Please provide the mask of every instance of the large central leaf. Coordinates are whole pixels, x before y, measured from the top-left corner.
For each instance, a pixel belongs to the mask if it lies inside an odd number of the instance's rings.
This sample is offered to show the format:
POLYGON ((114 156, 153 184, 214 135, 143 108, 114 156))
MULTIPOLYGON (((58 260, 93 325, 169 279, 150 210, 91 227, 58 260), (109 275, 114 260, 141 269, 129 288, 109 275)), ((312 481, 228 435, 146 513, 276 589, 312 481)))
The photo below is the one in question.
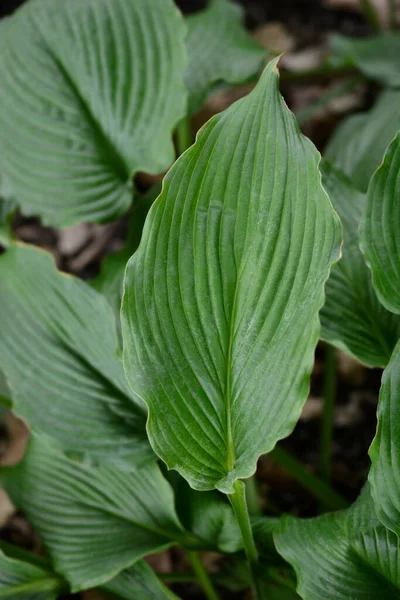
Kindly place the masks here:
POLYGON ((2 154, 5 198, 15 197, 25 213, 41 216, 44 222, 55 225, 66 225, 85 220, 100 222, 114 218, 128 209, 132 198, 131 177, 138 171, 161 172, 168 168, 174 158, 171 131, 184 115, 186 94, 183 78, 186 65, 184 44, 185 28, 182 18, 171 0, 35 0, 26 4, 2 25, 0 61, 0 146, 2 154))
POLYGON ((148 433, 154 449, 170 468, 176 468, 194 488, 205 490, 214 487, 231 494, 235 479, 252 475, 259 455, 271 450, 279 439, 291 433, 307 395, 315 345, 319 335, 318 311, 323 302, 323 288, 332 264, 339 256, 340 224, 320 183, 318 168, 319 155, 309 140, 303 137, 293 116, 287 109, 278 91, 278 78, 275 61, 268 66, 254 92, 211 120, 202 130, 195 145, 178 160, 165 179, 163 191, 148 215, 140 247, 127 267, 122 315, 125 365, 132 389, 149 405, 148 433))

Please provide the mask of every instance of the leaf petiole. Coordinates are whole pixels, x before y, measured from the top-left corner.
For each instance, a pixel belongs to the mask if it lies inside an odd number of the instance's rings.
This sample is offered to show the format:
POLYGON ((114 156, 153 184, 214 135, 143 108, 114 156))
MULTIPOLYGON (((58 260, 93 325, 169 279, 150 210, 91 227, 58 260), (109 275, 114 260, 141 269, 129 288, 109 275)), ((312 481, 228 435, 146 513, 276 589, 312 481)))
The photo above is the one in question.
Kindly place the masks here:
POLYGON ((210 577, 203 564, 198 553, 194 551, 187 551, 187 554, 193 567, 198 582, 202 587, 208 600, 220 600, 219 596, 212 582, 210 577))

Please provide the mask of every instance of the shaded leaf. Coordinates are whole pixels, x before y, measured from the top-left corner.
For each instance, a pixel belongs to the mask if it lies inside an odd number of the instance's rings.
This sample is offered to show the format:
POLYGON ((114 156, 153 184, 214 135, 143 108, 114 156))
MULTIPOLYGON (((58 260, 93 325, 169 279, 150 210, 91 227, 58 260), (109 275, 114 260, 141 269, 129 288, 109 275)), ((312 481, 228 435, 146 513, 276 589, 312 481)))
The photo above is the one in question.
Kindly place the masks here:
POLYGON ((383 523, 400 536, 400 392, 400 343, 396 346, 389 364, 383 374, 378 406, 378 427, 376 435, 370 449, 370 454, 372 465, 369 478, 378 516, 383 523))
POLYGON ((400 313, 400 263, 399 259, 400 233, 398 228, 400 205, 400 131, 387 149, 383 162, 374 175, 368 188, 367 201, 360 230, 361 246, 365 260, 372 272, 372 278, 375 289, 382 304, 389 310, 396 313, 400 313))
POLYGON ((181 156, 166 176, 162 192, 148 214, 141 243, 127 267, 122 312, 125 368, 133 391, 149 405, 148 433, 154 450, 170 467, 178 470, 196 490, 216 489, 231 494, 235 480, 254 473, 258 456, 271 450, 279 439, 291 433, 307 396, 315 346, 319 336, 318 312, 323 302, 323 288, 332 264, 339 256, 340 224, 321 185, 318 169, 319 156, 311 142, 302 136, 294 118, 284 104, 278 90, 276 61, 269 64, 254 91, 208 122, 199 133, 196 144, 181 156))
POLYGON ((0 550, 0 598, 8 598, 11 600, 56 600, 64 585, 62 579, 54 573, 22 561, 9 558, 0 550))
POLYGON ((102 586, 102 591, 111 594, 111 598, 117 598, 121 600, 178 600, 178 597, 174 594, 160 581, 147 563, 143 561, 138 561, 134 566, 123 571, 112 580, 102 586))
POLYGON ((348 600, 352 598, 371 600, 393 600, 400 597, 400 543, 399 538, 380 524, 374 512, 374 505, 367 487, 359 499, 350 509, 310 519, 284 518, 281 532, 275 534, 277 549, 294 568, 298 578, 298 591, 301 597, 308 600, 348 600))
POLYGON ((56 571, 65 576, 74 591, 100 585, 108 581, 123 569, 131 565, 146 554, 167 548, 176 540, 182 540, 183 532, 175 513, 172 490, 161 474, 156 464, 152 463, 140 468, 133 467, 128 471, 112 466, 94 467, 69 460, 48 438, 35 435, 28 445, 28 449, 23 461, 15 467, 3 470, 2 477, 4 485, 14 504, 26 514, 49 552, 56 571))
POLYGON ((384 366, 389 362, 392 351, 400 336, 400 319, 385 309, 379 301, 372 284, 371 274, 365 263, 359 247, 359 237, 358 230, 365 203, 365 196, 356 190, 345 175, 324 160, 321 166, 323 184, 333 204, 341 219, 344 235, 344 242, 341 259, 334 267, 327 283, 325 303, 321 311, 321 338, 339 348, 369 366, 384 366))
POLYGON ((132 198, 132 177, 138 170, 157 174, 168 168, 174 158, 171 131, 184 115, 186 93, 183 80, 185 66, 184 23, 172 0, 69 0, 35 0, 24 5, 9 18, 2 30, 2 50, 0 56, 1 89, 0 142, 4 180, 4 197, 16 199, 26 215, 39 215, 45 224, 71 225, 80 221, 104 222, 115 218, 128 209, 132 198))
POLYGON ((117 341, 114 316, 105 299, 83 281, 57 271, 51 256, 38 248, 13 244, 0 258, 0 363, 11 387, 15 411, 27 420, 31 427, 46 432, 57 439, 65 450, 101 461, 130 461, 134 456, 136 463, 152 456, 145 433, 145 410, 133 397, 126 384, 122 365, 116 354, 117 341))
POLYGON ((12 221, 14 214, 15 208, 15 204, 12 202, 4 200, 0 198, 0 245, 7 247, 10 243, 12 239, 12 221))
POLYGON ((339 35, 333 36, 331 40, 331 46, 333 54, 333 60, 336 62, 343 62, 347 65, 356 67, 369 78, 390 87, 400 87, 400 65, 399 61, 400 51, 400 36, 398 33, 386 32, 370 38, 360 38, 362 39, 351 38, 339 35))
POLYGON ((367 190, 370 179, 382 160, 386 148, 400 127, 400 91, 387 91, 382 93, 375 105, 369 111, 351 116, 344 120, 341 125, 337 128, 328 145, 325 154, 333 163, 338 168, 348 175, 354 185, 363 193, 367 190))
POLYGON ((266 61, 267 52, 249 35, 244 26, 244 12, 241 6, 229 0, 210 0, 208 7, 204 10, 187 17, 188 34, 186 44, 189 57, 189 65, 186 71, 185 80, 189 93, 189 113, 192 114, 201 108, 207 94, 215 83, 222 81, 232 84, 241 83, 257 75, 266 61))

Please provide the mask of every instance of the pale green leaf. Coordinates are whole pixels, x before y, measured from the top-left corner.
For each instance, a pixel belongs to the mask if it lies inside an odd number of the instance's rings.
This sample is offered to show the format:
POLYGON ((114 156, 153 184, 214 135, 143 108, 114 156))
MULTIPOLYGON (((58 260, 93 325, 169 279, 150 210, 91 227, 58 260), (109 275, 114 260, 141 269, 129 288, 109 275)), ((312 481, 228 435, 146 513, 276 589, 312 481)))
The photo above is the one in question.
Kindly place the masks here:
POLYGON ((2 34, 2 50, 0 54, 0 146, 4 179, 3 191, 6 198, 15 198, 25 214, 40 216, 45 224, 69 225, 82 221, 103 222, 117 217, 128 209, 132 198, 132 176, 138 171, 157 173, 166 170, 175 158, 171 132, 185 113, 186 92, 183 79, 186 64, 184 40, 185 30, 183 19, 171 0, 34 0, 25 4, 9 18, 2 34))
POLYGON ((178 600, 178 597, 169 590, 157 577, 148 564, 144 561, 138 561, 134 566, 123 571, 112 580, 102 586, 101 590, 110 594, 112 598, 117 598, 121 600, 178 600))
POLYGON ((9 408, 10 408, 12 404, 11 395, 11 391, 5 376, 2 370, 0 368, 0 407, 4 407, 5 406, 9 408))
POLYGON ((361 246, 366 261, 372 272, 373 284, 380 300, 385 307, 395 313, 400 313, 400 232, 398 227, 400 207, 400 131, 387 150, 382 164, 374 175, 368 188, 367 201, 360 230, 361 246))
POLYGON ((149 405, 148 433, 154 450, 170 467, 178 470, 196 490, 215 488, 232 494, 235 479, 249 477, 255 470, 258 456, 271 450, 278 440, 292 432, 308 393, 314 350, 320 332, 318 312, 323 303, 323 288, 333 262, 338 259, 341 231, 339 222, 320 183, 318 152, 302 134, 279 94, 276 60, 269 64, 253 92, 208 122, 199 133, 196 144, 181 156, 164 179, 163 191, 148 214, 140 247, 127 266, 122 312, 125 368, 133 391, 149 405))
POLYGON ((8 558, 4 553, 0 551, 0 598, 6 598, 12 600, 56 600, 64 584, 60 577, 51 572, 25 562, 8 558))
POLYGON ((12 202, 6 201, 0 198, 0 246, 4 246, 7 247, 10 243, 12 239, 12 221, 14 214, 15 208, 15 204, 12 202))
POLYGON ((357 39, 338 35, 333 37, 331 41, 331 46, 333 54, 333 60, 343 62, 347 65, 356 67, 369 78, 379 82, 390 87, 400 87, 400 64, 399 60, 400 52, 400 36, 398 33, 386 32, 373 37, 357 39))
POLYGON ((251 36, 244 27, 244 11, 240 5, 229 0, 210 0, 209 5, 206 9, 190 16, 186 20, 188 31, 186 43, 189 59, 189 65, 186 70, 185 79, 189 94, 189 114, 193 113, 200 109, 211 87, 217 82, 223 81, 231 84, 243 82, 257 75, 266 61, 267 52, 251 36))
POLYGON ((113 466, 95 467, 70 460, 47 438, 35 435, 29 443, 27 452, 23 461, 15 467, 3 470, 2 477, 6 489, 15 505, 23 510, 42 540, 52 560, 55 570, 66 578, 74 591, 103 584, 145 555, 169 547, 174 541, 182 539, 183 533, 175 512, 172 490, 154 462, 138 469, 133 464, 129 471, 113 466))
POLYGON ((325 303, 321 311, 321 338, 334 345, 369 366, 386 366, 393 350, 400 336, 400 319, 385 309, 379 301, 372 284, 371 274, 365 263, 359 247, 359 237, 358 230, 365 203, 365 196, 356 190, 345 175, 324 160, 321 166, 323 184, 333 204, 341 219, 344 235, 344 242, 341 259, 334 267, 327 283, 325 303))
POLYGON ((294 568, 297 575, 299 595, 306 600, 379 600, 394 600, 400 598, 400 542, 398 537, 380 524, 374 512, 374 506, 367 487, 359 499, 350 509, 306 520, 289 517, 284 518, 281 532, 275 534, 277 549, 294 568))
POLYGON ((126 383, 121 360, 116 356, 117 341, 114 315, 106 300, 83 281, 58 271, 50 254, 33 247, 14 244, 0 258, 0 364, 11 388, 15 412, 25 418, 33 428, 46 432, 58 440, 66 451, 84 455, 97 461, 130 461, 134 456, 136 463, 152 455, 145 433, 146 410, 133 397, 126 383))
POLYGON ((369 182, 374 172, 381 162, 386 148, 400 127, 400 91, 387 91, 382 93, 375 105, 369 111, 348 117, 336 130, 326 149, 325 154, 334 164, 338 168, 348 175, 352 182, 360 191, 364 192, 368 189, 369 182))
POLYGON ((400 343, 396 346, 389 364, 383 374, 378 406, 378 426, 376 435, 370 449, 370 454, 372 465, 369 478, 378 516, 385 525, 395 532, 400 536, 400 343))

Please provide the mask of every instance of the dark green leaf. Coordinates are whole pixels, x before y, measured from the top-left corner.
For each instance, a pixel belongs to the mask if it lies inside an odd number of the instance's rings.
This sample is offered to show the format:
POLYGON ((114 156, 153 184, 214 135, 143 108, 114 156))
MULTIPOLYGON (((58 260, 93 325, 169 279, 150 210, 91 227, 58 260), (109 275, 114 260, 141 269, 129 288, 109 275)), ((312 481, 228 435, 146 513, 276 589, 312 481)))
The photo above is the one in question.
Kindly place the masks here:
POLYGON ((64 584, 60 577, 51 572, 22 561, 9 558, 0 551, 0 598, 6 598, 12 600, 56 600, 64 584))
POLYGON ((145 433, 146 410, 133 397, 126 384, 122 365, 116 354, 117 341, 114 314, 104 298, 83 281, 57 271, 52 256, 36 248, 14 244, 0 258, 0 363, 11 387, 15 411, 27 420, 30 425, 58 439, 65 450, 103 461, 130 460, 135 457, 136 464, 152 455, 145 433))
POLYGON ((385 366, 388 362, 394 347, 400 336, 400 319, 385 309, 379 301, 372 284, 371 274, 365 263, 359 247, 359 237, 358 230, 365 203, 365 197, 353 187, 345 175, 325 161, 322 164, 322 178, 323 184, 333 204, 341 219, 344 233, 344 242, 341 260, 334 267, 326 286, 326 298, 321 314, 321 338, 350 354, 368 366, 385 366))
POLYGON ((65 457, 52 441, 42 436, 34 436, 30 442, 24 460, 15 467, 3 470, 2 478, 13 503, 25 513, 41 538, 51 557, 55 570, 65 576, 74 591, 103 584, 145 555, 168 547, 176 540, 180 540, 184 535, 175 512, 172 491, 154 462, 139 469, 132 465, 129 471, 113 466, 94 467, 75 462, 65 457))
POLYGON ((200 109, 210 89, 216 82, 223 81, 231 84, 244 82, 258 74, 266 60, 267 52, 249 35, 244 26, 244 12, 240 5, 228 0, 210 0, 209 6, 203 11, 190 16, 186 20, 188 27, 188 36, 186 42, 189 58, 189 65, 186 71, 185 79, 189 92, 189 114, 193 113, 200 109))
POLYGON ((322 187, 318 170, 319 155, 310 141, 303 136, 279 94, 276 60, 269 64, 254 91, 206 124, 192 147, 177 161, 165 178, 162 192, 148 214, 140 247, 127 266, 122 312, 125 368, 133 391, 149 405, 148 433, 154 450, 170 467, 178 470, 196 490, 216 489, 231 494, 235 480, 250 476, 255 470, 258 456, 271 450, 278 440, 291 433, 308 394, 309 382, 319 330, 318 312, 323 302, 323 288, 333 262, 339 257, 340 224, 322 187))
POLYGON ((372 109, 367 112, 350 116, 337 128, 326 149, 326 156, 351 179, 352 183, 363 193, 367 190, 370 179, 382 160, 386 148, 400 127, 400 91, 385 91, 380 97, 372 109))
POLYGON ((15 198, 26 215, 39 215, 46 224, 69 225, 82 221, 103 222, 117 217, 128 209, 132 198, 131 178, 138 171, 158 173, 168 168, 174 158, 171 131, 184 115, 186 94, 183 77, 186 64, 184 40, 185 25, 172 0, 37 0, 27 3, 10 17, 2 29, 2 47, 0 55, 0 147, 4 180, 3 191, 6 198, 15 198))
POLYGON ((134 566, 121 572, 119 575, 109 582, 103 585, 101 589, 113 598, 123 600, 178 600, 177 596, 170 591, 167 587, 163 585, 146 562, 142 561, 138 561, 134 566))

